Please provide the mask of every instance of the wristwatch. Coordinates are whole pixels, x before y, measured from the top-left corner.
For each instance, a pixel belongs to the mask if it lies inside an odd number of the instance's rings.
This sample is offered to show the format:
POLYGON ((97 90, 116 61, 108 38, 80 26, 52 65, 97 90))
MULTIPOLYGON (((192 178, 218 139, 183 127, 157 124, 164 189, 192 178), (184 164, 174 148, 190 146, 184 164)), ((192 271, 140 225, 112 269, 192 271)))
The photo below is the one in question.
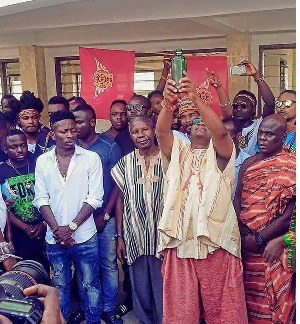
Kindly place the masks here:
POLYGON ((76 231, 78 227, 78 226, 75 222, 71 221, 73 222, 70 222, 68 226, 69 226, 69 227, 72 231, 76 231))
POLYGON ((103 218, 106 222, 107 221, 112 217, 107 213, 105 213, 103 218))

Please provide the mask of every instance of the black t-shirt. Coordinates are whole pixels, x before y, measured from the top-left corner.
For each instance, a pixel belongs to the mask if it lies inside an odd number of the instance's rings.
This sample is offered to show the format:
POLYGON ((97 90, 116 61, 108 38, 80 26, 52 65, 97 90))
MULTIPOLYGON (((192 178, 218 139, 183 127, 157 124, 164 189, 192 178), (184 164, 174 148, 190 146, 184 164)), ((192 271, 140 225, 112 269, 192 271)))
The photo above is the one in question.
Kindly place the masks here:
POLYGON ((12 167, 6 162, 0 164, 0 179, 1 189, 4 200, 9 199, 11 194, 16 196, 12 211, 17 218, 26 223, 36 224, 42 220, 42 217, 35 207, 33 206, 32 202, 34 198, 35 168, 35 159, 32 153, 28 153, 28 158, 29 166, 27 165, 21 168, 17 168, 16 170, 12 167))
POLYGON ((8 158, 4 151, 0 149, 0 163, 3 162, 5 162, 8 158))
POLYGON ((129 130, 128 129, 119 134, 115 137, 115 141, 120 147, 124 156, 134 151, 136 147, 135 146, 130 136, 129 130))

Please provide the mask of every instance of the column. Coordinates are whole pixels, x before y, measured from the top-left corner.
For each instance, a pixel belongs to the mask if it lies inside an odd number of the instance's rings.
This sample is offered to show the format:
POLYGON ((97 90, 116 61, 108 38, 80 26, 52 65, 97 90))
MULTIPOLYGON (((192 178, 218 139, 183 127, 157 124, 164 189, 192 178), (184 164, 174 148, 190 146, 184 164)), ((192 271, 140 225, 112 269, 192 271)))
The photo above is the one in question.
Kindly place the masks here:
MULTIPOLYGON (((241 61, 246 60, 251 61, 251 34, 247 33, 238 33, 236 34, 231 34, 227 36, 227 55, 228 67, 238 65, 241 61)), ((232 99, 237 92, 243 89, 250 90, 250 78, 248 77, 233 76, 229 75, 229 97, 232 99)))
POLYGON ((42 101, 44 105, 44 109, 41 116, 41 122, 47 126, 49 122, 47 111, 47 92, 46 75, 45 64, 44 47, 34 46, 25 46, 19 47, 20 77, 21 75, 22 91, 28 90, 34 93, 36 97, 39 97, 42 101))

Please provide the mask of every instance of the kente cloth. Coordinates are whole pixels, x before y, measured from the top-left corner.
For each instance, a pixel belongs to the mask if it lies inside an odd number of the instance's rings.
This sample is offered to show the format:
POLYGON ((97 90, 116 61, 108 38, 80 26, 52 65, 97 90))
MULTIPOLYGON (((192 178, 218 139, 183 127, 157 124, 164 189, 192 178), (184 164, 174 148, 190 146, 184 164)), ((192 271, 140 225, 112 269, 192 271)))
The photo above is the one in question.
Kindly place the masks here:
POLYGON ((128 265, 133 264, 137 258, 143 255, 153 255, 159 257, 157 253, 158 235, 157 227, 163 210, 163 174, 160 153, 150 158, 150 164, 147 171, 146 164, 144 156, 140 155, 137 148, 135 151, 123 157, 115 166, 111 172, 112 177, 120 189, 124 196, 123 225, 128 265))
POLYGON ((206 259, 208 255, 221 247, 235 256, 240 257, 240 238, 236 215, 231 200, 231 196, 234 183, 235 165, 235 150, 233 150, 230 160, 223 172, 218 168, 216 152, 211 140, 208 149, 192 149, 190 145, 174 137, 171 159, 166 172, 164 194, 164 209, 159 225, 159 229, 164 235, 160 236, 159 252, 169 248, 176 248, 178 258, 206 259))
MULTIPOLYGON (((283 213, 290 199, 295 195, 296 171, 296 162, 295 155, 283 151, 273 157, 254 163, 246 170, 243 180, 243 190, 241 200, 241 210, 240 219, 254 233, 258 232, 263 229, 283 213)), ((271 263, 265 261, 262 254, 245 253, 243 258, 245 274, 245 289, 249 323, 257 323, 261 324, 274 323, 294 323, 295 309, 295 287, 293 283, 291 270, 288 266, 287 247, 280 258, 271 263)))

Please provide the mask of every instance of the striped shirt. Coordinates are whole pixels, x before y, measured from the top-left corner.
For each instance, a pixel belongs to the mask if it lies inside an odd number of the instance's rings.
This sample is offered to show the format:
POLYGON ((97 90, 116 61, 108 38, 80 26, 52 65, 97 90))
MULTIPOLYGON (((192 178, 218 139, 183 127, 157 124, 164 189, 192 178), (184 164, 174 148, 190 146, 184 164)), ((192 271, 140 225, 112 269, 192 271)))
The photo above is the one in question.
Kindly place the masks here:
POLYGON ((163 206, 163 173, 160 153, 151 157, 149 168, 146 171, 145 158, 140 155, 137 149, 135 151, 123 157, 111 171, 111 175, 122 192, 124 197, 123 225, 127 256, 127 261, 129 265, 133 264, 137 258, 143 255, 153 255, 158 256, 157 252, 158 234, 157 227, 162 214, 163 206))

